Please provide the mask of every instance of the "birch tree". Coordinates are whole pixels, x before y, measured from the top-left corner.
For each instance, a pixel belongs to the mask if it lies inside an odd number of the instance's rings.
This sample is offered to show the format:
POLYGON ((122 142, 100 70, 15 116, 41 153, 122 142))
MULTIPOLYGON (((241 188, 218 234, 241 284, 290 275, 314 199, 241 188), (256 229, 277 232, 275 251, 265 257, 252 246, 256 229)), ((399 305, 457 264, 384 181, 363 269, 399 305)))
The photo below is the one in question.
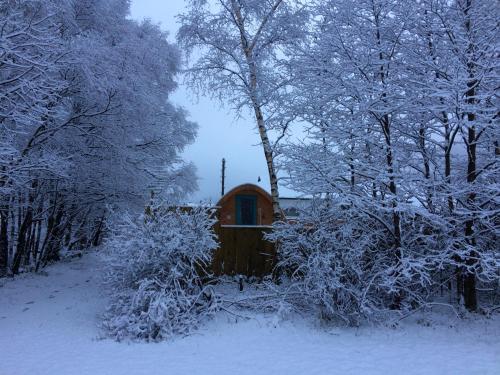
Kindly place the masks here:
POLYGON ((178 40, 183 49, 193 57, 194 61, 186 73, 190 86, 203 92, 207 92, 220 99, 227 99, 238 113, 246 107, 253 113, 263 149, 270 181, 274 216, 275 220, 280 218, 278 178, 275 159, 276 155, 275 145, 271 138, 271 133, 276 130, 281 134, 286 131, 289 121, 276 113, 286 98, 285 94, 289 83, 287 76, 280 72, 281 61, 284 57, 282 49, 301 38, 304 32, 304 27, 307 15, 302 5, 298 1, 276 0, 255 1, 251 0, 221 0, 217 1, 195 0, 189 2, 188 11, 178 17, 182 25, 178 34, 178 40))

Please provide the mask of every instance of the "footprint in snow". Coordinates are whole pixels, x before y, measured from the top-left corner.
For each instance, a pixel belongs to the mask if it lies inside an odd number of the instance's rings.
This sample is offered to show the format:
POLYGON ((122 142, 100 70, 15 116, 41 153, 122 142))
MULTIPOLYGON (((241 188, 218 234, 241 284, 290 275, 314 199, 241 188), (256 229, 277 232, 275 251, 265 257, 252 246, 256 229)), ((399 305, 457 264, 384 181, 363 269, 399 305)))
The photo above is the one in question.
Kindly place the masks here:
POLYGON ((34 302, 36 301, 30 301, 26 303, 27 305, 32 304, 36 303, 34 302))
POLYGON ((23 312, 25 312, 29 310, 29 307, 25 307, 22 311, 23 312))
POLYGON ((49 297, 47 298, 52 299, 56 297, 53 295, 49 295, 49 297))

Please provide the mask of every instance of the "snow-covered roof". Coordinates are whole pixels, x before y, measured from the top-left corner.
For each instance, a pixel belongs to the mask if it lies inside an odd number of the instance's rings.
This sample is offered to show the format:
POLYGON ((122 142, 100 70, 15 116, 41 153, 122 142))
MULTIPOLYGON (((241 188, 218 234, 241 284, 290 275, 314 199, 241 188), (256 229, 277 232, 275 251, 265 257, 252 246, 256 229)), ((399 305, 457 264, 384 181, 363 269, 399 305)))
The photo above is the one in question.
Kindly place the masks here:
POLYGON ((296 198, 284 197, 279 199, 281 209, 282 209, 286 217, 297 217, 301 211, 309 209, 312 203, 312 198, 296 198))

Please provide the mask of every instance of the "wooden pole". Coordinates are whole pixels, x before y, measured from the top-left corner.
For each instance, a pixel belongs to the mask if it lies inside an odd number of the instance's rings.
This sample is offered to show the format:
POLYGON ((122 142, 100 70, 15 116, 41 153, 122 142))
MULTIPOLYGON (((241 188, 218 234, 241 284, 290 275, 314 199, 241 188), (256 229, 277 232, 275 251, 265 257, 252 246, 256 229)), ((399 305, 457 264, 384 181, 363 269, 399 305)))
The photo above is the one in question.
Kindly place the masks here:
POLYGON ((224 157, 222 160, 222 181, 221 196, 224 196, 225 192, 225 177, 226 161, 224 157))

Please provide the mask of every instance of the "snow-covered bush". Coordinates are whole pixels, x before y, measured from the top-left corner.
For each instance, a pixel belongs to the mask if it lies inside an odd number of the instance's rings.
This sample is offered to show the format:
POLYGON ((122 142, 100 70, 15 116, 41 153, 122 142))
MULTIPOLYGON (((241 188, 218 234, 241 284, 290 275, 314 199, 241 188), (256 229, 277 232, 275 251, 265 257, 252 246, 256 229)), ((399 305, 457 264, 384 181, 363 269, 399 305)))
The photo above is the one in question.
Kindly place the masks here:
POLYGON ((115 225, 115 229, 106 244, 105 267, 105 283, 111 298, 110 305, 104 319, 104 327, 110 336, 120 340, 126 338, 150 340, 156 341, 166 339, 177 334, 186 334, 195 329, 202 319, 211 315, 217 310, 218 302, 210 287, 205 284, 213 251, 218 247, 212 227, 215 222, 211 210, 206 208, 183 209, 171 207, 158 207, 138 217, 122 216, 115 225))
MULTIPOLYGON (((319 202, 295 221, 276 224, 274 232, 267 237, 278 243, 278 259, 277 270, 282 280, 284 298, 299 308, 317 306, 322 318, 328 320, 337 319, 349 325, 358 325, 362 320, 382 318, 391 310, 404 311, 416 307, 422 300, 423 292, 430 284, 429 254, 426 250, 438 234, 422 234, 422 229, 416 229, 412 235, 407 237, 401 248, 399 259, 395 253, 394 244, 381 220, 374 219, 376 211, 370 212, 371 217, 365 214, 354 205, 348 205, 319 202)), ((408 219, 416 224, 418 215, 408 219)), ((379 211, 380 218, 385 214, 379 211)))
POLYGON ((319 221, 313 220, 277 224, 269 239, 275 240, 279 244, 277 269, 280 274, 285 292, 285 299, 298 308, 315 306, 319 308, 322 317, 327 319, 337 317, 351 325, 357 323, 362 312, 363 272, 361 261, 363 251, 360 247, 352 248, 346 247, 344 243, 338 242, 334 233, 327 229, 332 222, 323 216, 327 221, 318 226, 319 221))

